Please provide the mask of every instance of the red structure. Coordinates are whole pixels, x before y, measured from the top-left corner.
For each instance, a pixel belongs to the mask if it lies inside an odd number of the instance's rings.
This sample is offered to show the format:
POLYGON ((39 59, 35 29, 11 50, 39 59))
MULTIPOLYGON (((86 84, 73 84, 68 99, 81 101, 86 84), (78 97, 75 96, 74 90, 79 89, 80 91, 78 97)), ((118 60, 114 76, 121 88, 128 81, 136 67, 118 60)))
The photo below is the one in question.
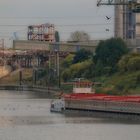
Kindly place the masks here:
POLYGON ((131 114, 140 115, 140 96, 133 95, 132 97, 131 95, 125 96, 109 95, 102 93, 92 93, 91 90, 87 90, 88 87, 89 89, 92 85, 92 83, 88 82, 82 82, 78 81, 80 82, 76 82, 74 87, 74 89, 76 85, 76 90, 73 90, 73 92, 69 94, 65 94, 61 97, 63 97, 64 104, 65 106, 65 110, 72 110, 85 111, 92 112, 90 111, 96 112, 94 111, 101 112, 116 113, 121 114, 119 113, 126 114, 131 114), (77 92, 74 92, 75 91, 77 92), (88 91, 90 92, 87 92, 88 91))
POLYGON ((47 24, 36 25, 32 25, 28 26, 28 34, 27 36, 28 40, 35 40, 42 41, 55 42, 55 28, 53 24, 51 24, 47 23, 47 24))

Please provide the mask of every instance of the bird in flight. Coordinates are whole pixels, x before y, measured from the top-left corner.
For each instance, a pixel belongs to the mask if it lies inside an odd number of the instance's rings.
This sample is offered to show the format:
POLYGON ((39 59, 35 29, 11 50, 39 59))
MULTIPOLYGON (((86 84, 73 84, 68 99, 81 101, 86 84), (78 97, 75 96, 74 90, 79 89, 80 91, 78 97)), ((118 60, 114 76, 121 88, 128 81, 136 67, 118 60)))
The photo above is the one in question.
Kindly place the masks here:
POLYGON ((112 18, 107 16, 106 15, 106 19, 109 20, 112 18))
POLYGON ((108 32, 111 30, 107 29, 105 30, 108 32))

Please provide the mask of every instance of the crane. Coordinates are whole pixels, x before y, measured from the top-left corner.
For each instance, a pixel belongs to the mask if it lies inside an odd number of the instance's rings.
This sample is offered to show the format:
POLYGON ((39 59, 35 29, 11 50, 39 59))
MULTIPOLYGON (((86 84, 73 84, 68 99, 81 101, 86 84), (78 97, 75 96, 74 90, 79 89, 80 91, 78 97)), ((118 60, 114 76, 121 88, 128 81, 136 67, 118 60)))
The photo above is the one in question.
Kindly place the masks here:
POLYGON ((124 5, 128 6, 129 9, 133 11, 132 12, 136 13, 140 13, 140 0, 97 0, 97 6, 106 5, 124 5))

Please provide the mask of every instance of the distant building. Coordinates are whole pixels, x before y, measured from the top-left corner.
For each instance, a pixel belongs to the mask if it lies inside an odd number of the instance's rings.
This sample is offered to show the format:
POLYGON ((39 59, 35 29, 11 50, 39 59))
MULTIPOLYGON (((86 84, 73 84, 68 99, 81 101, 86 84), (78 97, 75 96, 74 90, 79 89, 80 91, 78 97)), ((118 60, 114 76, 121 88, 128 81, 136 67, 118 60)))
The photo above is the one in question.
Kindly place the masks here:
MULTIPOLYGON (((114 21, 115 25, 113 26, 115 26, 114 30, 115 30, 114 36, 117 37, 119 37, 125 40, 127 44, 128 47, 132 49, 130 50, 137 52, 135 51, 139 51, 140 53, 140 7, 139 7, 135 9, 134 7, 133 11, 129 9, 129 7, 125 5, 116 5, 115 8, 115 23, 114 21), (138 9, 139 11, 139 12, 137 11, 138 9)), ((125 0, 126 2, 131 0, 125 0)), ((135 1, 139 2, 136 0, 135 0, 135 1)))

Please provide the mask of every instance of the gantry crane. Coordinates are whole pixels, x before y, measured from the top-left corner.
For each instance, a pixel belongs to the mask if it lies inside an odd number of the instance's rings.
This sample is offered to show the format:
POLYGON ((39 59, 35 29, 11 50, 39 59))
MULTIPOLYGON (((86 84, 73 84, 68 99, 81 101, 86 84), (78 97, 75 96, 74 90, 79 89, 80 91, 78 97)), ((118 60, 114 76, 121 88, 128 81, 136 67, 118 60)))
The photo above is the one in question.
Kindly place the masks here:
POLYGON ((129 9, 133 11, 132 12, 136 13, 140 13, 140 0, 98 0, 97 2, 97 6, 106 5, 124 5, 128 6, 129 9))

